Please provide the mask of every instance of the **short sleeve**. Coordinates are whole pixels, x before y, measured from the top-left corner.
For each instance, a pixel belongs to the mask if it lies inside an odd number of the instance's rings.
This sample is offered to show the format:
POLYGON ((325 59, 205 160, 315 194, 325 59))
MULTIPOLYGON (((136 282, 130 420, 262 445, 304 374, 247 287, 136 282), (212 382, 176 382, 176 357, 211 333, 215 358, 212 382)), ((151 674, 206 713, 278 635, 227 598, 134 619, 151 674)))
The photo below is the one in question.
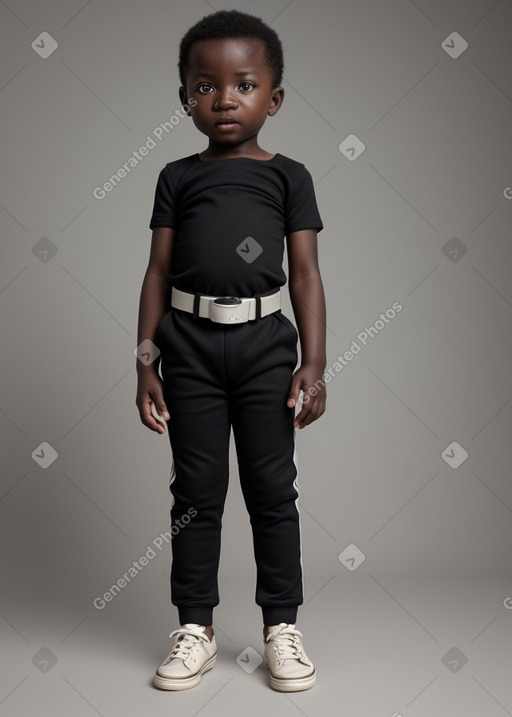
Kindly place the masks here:
POLYGON ((310 173, 303 164, 300 170, 295 176, 291 185, 285 208, 285 228, 286 234, 305 229, 315 229, 320 232, 323 228, 323 224, 319 212, 316 199, 312 177, 310 173))
POLYGON ((156 227, 166 227, 175 228, 175 194, 173 182, 167 165, 161 171, 158 178, 155 191, 153 210, 149 226, 151 230, 156 227))

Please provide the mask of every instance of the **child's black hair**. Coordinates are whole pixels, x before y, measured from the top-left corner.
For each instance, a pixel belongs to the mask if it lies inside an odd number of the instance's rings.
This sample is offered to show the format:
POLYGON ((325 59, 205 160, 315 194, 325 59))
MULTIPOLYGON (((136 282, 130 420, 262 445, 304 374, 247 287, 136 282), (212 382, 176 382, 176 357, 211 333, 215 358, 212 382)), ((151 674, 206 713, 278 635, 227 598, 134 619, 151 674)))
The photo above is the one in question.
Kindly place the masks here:
POLYGON ((221 10, 204 17, 189 29, 182 39, 180 44, 178 65, 181 84, 186 88, 185 77, 185 71, 190 48, 193 42, 205 39, 218 39, 248 37, 261 39, 265 46, 266 63, 274 72, 273 90, 281 85, 284 66, 282 45, 278 34, 258 17, 235 10, 221 10))

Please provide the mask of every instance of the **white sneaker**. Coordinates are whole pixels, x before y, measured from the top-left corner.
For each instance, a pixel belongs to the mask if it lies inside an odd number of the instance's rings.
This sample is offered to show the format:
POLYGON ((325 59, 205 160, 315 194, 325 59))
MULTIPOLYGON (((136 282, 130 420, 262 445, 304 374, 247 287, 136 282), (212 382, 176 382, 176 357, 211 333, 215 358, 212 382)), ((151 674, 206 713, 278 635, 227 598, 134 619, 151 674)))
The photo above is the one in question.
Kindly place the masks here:
POLYGON ((316 671, 313 663, 309 660, 304 651, 301 632, 295 629, 295 624, 287 624, 283 622, 278 625, 270 627, 271 631, 264 639, 264 653, 269 673, 270 686, 277 691, 291 692, 312 688, 316 682, 316 671))
POLYGON ((215 635, 209 640, 205 633, 206 627, 195 623, 187 623, 170 633, 169 637, 176 637, 172 650, 157 670, 154 679, 154 686, 166 690, 181 690, 191 688, 198 684, 203 673, 211 669, 216 661, 217 650, 215 635))

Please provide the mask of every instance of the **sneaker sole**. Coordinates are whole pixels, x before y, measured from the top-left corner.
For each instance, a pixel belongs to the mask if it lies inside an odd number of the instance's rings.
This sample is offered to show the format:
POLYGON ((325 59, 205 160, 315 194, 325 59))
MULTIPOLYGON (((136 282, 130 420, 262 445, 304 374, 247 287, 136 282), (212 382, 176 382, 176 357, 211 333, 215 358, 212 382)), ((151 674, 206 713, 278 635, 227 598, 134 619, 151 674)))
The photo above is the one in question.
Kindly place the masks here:
POLYGON ((198 672, 187 678, 177 678, 165 677, 156 672, 153 683, 155 687, 165 690, 182 690, 189 689, 195 686, 200 682, 202 674, 213 668, 217 656, 217 652, 205 662, 198 672))
POLYGON ((290 679, 277 678, 273 676, 270 667, 267 662, 267 666, 269 674, 269 683, 271 688, 277 691, 284 692, 294 692, 312 688, 316 683, 316 670, 310 675, 302 678, 290 679))

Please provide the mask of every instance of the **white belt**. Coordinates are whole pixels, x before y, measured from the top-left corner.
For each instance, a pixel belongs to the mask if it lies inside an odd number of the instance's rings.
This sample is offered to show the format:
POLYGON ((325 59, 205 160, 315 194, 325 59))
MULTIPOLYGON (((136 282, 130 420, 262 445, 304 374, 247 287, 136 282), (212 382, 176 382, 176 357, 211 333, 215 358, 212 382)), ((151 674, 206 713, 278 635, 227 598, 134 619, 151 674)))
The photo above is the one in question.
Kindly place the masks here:
POLYGON ((270 295, 253 297, 213 296, 185 292, 173 286, 171 296, 171 306, 178 309, 192 313, 196 316, 207 318, 215 322, 226 324, 236 324, 266 316, 280 309, 281 305, 281 294, 280 289, 270 295), (260 308, 258 313, 258 303, 260 308))

